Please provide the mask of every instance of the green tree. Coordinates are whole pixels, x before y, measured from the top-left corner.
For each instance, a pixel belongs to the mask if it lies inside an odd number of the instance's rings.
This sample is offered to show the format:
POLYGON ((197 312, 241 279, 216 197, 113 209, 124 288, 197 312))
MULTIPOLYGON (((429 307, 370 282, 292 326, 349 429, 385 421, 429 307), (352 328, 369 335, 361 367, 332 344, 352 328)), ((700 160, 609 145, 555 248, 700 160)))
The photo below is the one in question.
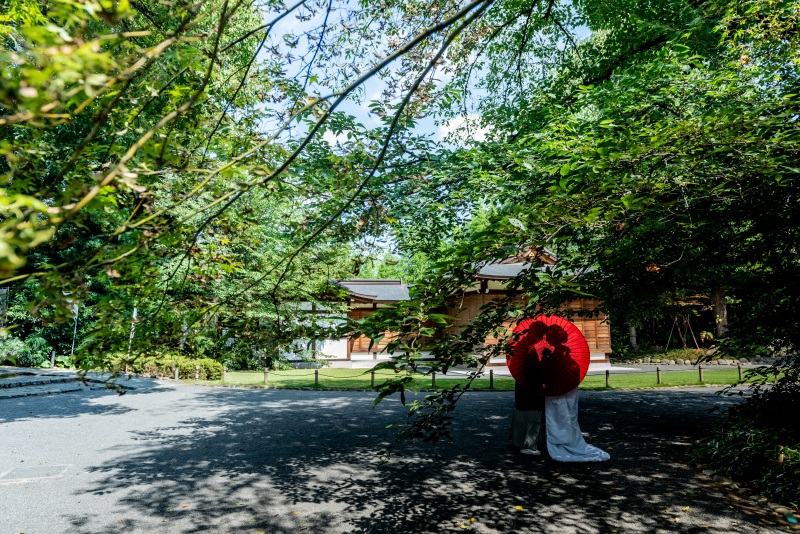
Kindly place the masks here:
MULTIPOLYGON (((743 357, 765 351, 784 357, 774 366, 758 373, 777 380, 777 386, 760 389, 740 412, 738 430, 749 425, 768 436, 782 436, 793 451, 800 442, 796 418, 771 416, 798 399, 798 286, 797 181, 797 34, 796 3, 756 1, 736 5, 720 2, 681 5, 667 2, 611 13, 618 8, 592 2, 538 8, 520 28, 514 11, 508 19, 483 19, 490 37, 466 42, 466 51, 485 50, 485 54, 463 55, 453 82, 469 88, 472 62, 487 72, 477 85, 487 91, 477 105, 492 133, 487 142, 440 156, 420 190, 417 205, 435 206, 430 215, 415 218, 426 223, 442 212, 481 213, 468 227, 436 235, 447 248, 427 286, 406 309, 375 317, 375 333, 399 324, 407 338, 397 344, 399 369, 414 365, 416 339, 433 337, 442 368, 469 361, 473 345, 510 317, 551 311, 562 301, 590 290, 612 315, 637 322, 667 312, 675 299, 702 293, 719 303, 725 294, 731 305, 730 325, 720 347, 743 357), (486 308, 474 325, 455 336, 439 333, 430 328, 432 311, 469 284, 475 267, 525 248, 547 247, 559 254, 559 266, 551 273, 526 273, 510 283, 508 288, 526 293, 530 303, 522 310, 509 298, 486 308), (593 33, 581 42, 569 38, 567 22, 586 25, 593 33), (530 54, 531 65, 510 58, 530 54), (527 40, 525 27, 542 32, 527 40)), ((459 391, 414 407, 417 419, 409 430, 414 437, 437 436, 459 391)), ((784 474, 791 483, 769 488, 778 492, 797 487, 796 467, 787 467, 784 474)), ((463 106, 443 110, 452 114, 469 112, 463 106)), ((424 223, 413 230, 403 229, 405 235, 424 232, 424 223)))
MULTIPOLYGON (((376 239, 391 239, 406 262, 421 257, 432 263, 428 273, 416 275, 415 299, 366 320, 362 330, 377 336, 388 329, 404 334, 390 345, 398 375, 380 395, 404 391, 423 345, 440 358, 435 370, 476 362, 473 347, 509 318, 556 310, 562 302, 589 291, 602 299, 613 316, 635 321, 664 312, 664 299, 702 293, 732 304, 726 351, 770 350, 788 357, 767 373, 779 377, 779 386, 756 397, 766 405, 797 395, 797 215, 797 3, 774 0, 679 2, 492 0, 376 3, 208 1, 198 2, 29 2, 2 3, 0 103, 0 169, 4 191, 0 224, 0 266, 6 283, 23 284, 31 311, 57 322, 71 318, 67 298, 95 299, 92 346, 118 350, 128 340, 130 309, 141 306, 146 335, 168 347, 185 342, 188 334, 223 328, 274 346, 314 329, 292 303, 322 291, 328 277, 345 275, 376 239), (553 270, 529 270, 510 282, 508 297, 488 306, 474 324, 455 334, 439 309, 469 285, 482 264, 545 246, 561 258, 553 270), (475 116, 488 138, 449 149, 414 131, 421 120, 444 121, 475 116), (384 91, 368 105, 381 124, 368 128, 341 110, 344 102, 364 102, 377 81, 384 91), (291 19, 301 29, 283 32, 283 23, 291 19), (514 302, 519 292, 528 295, 527 305, 514 302)), ((412 406, 411 436, 432 440, 446 434, 447 416, 463 390, 456 388, 412 406)))
POLYGON ((394 168, 419 169, 432 143, 411 131, 426 101, 436 67, 455 38, 490 6, 489 1, 449 2, 423 9, 421 4, 394 3, 380 8, 301 1, 287 7, 279 1, 125 2, 89 0, 82 2, 3 2, 1 15, 0 148, 3 194, 0 221, 0 273, 34 316, 26 322, 62 323, 71 319, 71 300, 92 304, 92 326, 81 352, 85 366, 101 365, 103 350, 124 350, 128 342, 132 309, 139 308, 141 345, 185 346, 187 334, 217 328, 252 334, 252 324, 267 324, 280 343, 295 335, 289 326, 306 317, 292 302, 321 294, 327 280, 353 271, 350 249, 365 249, 383 221, 380 199, 394 168), (387 81, 388 91, 371 105, 383 125, 368 129, 337 109, 347 100, 363 98, 365 82, 376 75, 387 81), (378 34, 393 38, 360 47, 378 34), (378 13, 380 28, 363 23, 378 13))

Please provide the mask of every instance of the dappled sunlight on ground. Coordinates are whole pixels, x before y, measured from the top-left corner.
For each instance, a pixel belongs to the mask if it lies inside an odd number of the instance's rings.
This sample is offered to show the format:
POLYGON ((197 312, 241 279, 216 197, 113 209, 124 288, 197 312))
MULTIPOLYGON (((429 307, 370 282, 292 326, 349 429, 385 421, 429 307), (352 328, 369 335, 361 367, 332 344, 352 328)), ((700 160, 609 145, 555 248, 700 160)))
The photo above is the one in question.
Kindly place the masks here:
MULTIPOLYGON (((582 532, 773 532, 769 525, 735 507, 713 488, 709 489, 685 462, 688 447, 719 416, 706 410, 735 402, 704 391, 584 392, 581 398, 581 425, 590 443, 608 449, 613 459, 605 464, 560 464, 510 453, 505 446, 514 395, 506 393, 469 393, 457 411, 453 442, 432 447, 424 444, 397 443, 387 463, 381 453, 394 441, 387 424, 402 422, 406 413, 397 400, 385 401, 372 411, 373 394, 333 392, 180 388, 121 397, 100 393, 70 396, 67 403, 86 430, 103 435, 104 449, 79 466, 85 474, 58 488, 70 496, 39 521, 50 529, 28 527, 15 511, 13 525, 33 531, 138 532, 377 532, 582 532)), ((27 425, 52 426, 57 422, 29 415, 10 419, 21 430, 27 425)), ((15 488, 32 499, 51 482, 39 482, 15 488)), ((91 448, 95 440, 73 441, 64 434, 62 448, 91 448)), ((26 407, 47 411, 41 402, 26 407)), ((22 438, 7 432, 16 444, 22 438)), ((11 425, 2 425, 0 431, 11 431, 11 425)), ((20 405, 12 411, 31 411, 20 405)), ((8 489, 0 486, 0 500, 8 489)))

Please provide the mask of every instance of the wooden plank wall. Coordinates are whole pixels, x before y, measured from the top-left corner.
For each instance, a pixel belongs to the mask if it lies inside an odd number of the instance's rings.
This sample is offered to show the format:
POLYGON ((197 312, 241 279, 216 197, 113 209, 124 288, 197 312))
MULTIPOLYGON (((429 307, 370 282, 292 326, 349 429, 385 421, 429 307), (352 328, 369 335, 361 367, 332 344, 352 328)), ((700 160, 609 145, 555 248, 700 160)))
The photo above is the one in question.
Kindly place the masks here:
MULTIPOLYGON (((605 314, 601 314, 597 317, 583 317, 572 315, 570 319, 584 335, 592 353, 606 353, 611 352, 610 327, 605 314)), ((447 310, 448 314, 457 317, 455 324, 456 328, 465 326, 475 320, 480 313, 480 308, 493 300, 501 297, 495 294, 478 294, 474 293, 465 296, 461 302, 461 310, 454 308, 447 310)), ((381 352, 389 342, 397 337, 390 332, 386 332, 384 338, 370 349, 370 339, 364 335, 350 341, 350 352, 358 353, 381 352)), ((562 309, 574 311, 585 310, 591 310, 597 307, 599 301, 592 299, 577 299, 566 304, 562 309)), ((359 321, 374 311, 369 309, 353 309, 348 312, 348 316, 359 321)), ((497 337, 490 335, 485 338, 484 344, 488 345, 497 343, 497 337)), ((515 327, 515 321, 507 321, 503 326, 509 329, 515 327)), ((522 304, 521 298, 516 304, 522 304)))
MULTIPOLYGON (((606 353, 611 351, 610 328, 606 315, 601 313, 598 317, 581 317, 573 314, 569 318, 583 334, 593 353, 606 353)), ((471 294, 464 297, 460 310, 455 308, 448 310, 448 314, 456 316, 455 327, 463 327, 473 321, 480 313, 480 308, 493 300, 502 297, 492 294, 471 294)), ((565 304, 561 309, 574 311, 585 310, 594 310, 600 303, 594 299, 578 299, 565 304)), ((497 343, 497 339, 490 335, 485 340, 485 345, 497 343)), ((507 321, 503 326, 507 328, 514 328, 516 321, 507 321)))
MULTIPOLYGON (((466 326, 475 320, 480 314, 481 307, 500 297, 495 294, 475 294, 473 293, 465 296, 459 303, 461 305, 461 309, 454 308, 448 309, 448 314, 457 318, 454 324, 456 328, 466 326)), ((484 339, 484 344, 488 345, 497 343, 497 338, 491 334, 484 339)), ((508 321, 502 325, 506 328, 512 328, 512 321, 508 321)), ((514 304, 522 304, 523 300, 519 299, 514 304)))
MULTIPOLYGON (((381 352, 389 342, 397 337, 390 332, 385 332, 384 338, 379 342, 370 348, 370 338, 363 335, 355 339, 350 339, 350 352, 353 353, 381 352)), ((359 320, 364 318, 374 311, 370 309, 352 309, 348 311, 348 317, 355 320, 359 320)))
MULTIPOLYGON (((596 317, 582 317, 573 315, 569 317, 570 319, 583 334, 587 341, 592 352, 601 352, 605 353, 611 351, 611 346, 610 325, 607 321, 607 316, 602 313, 596 317)), ((593 310, 599 305, 599 301, 592 299, 580 299, 567 303, 562 309, 574 311, 585 310, 593 310)))

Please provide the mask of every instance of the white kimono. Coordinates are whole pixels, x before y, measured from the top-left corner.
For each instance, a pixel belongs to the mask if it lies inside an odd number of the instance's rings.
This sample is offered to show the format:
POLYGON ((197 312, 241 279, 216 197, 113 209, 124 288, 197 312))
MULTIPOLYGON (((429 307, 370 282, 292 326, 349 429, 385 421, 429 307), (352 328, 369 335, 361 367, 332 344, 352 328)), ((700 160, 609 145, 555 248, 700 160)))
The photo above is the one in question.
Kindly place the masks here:
POLYGON ((577 388, 563 395, 545 398, 545 412, 547 448, 552 459, 563 462, 599 462, 609 460, 610 456, 607 452, 586 443, 581 433, 578 423, 578 392, 577 388))

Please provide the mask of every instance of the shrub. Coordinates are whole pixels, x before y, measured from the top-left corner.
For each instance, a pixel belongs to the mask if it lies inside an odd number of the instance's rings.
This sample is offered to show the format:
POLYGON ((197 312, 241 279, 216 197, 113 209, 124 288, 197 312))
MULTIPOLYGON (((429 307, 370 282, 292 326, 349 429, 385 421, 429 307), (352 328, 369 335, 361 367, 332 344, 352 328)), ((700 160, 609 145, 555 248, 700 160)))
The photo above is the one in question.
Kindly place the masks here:
POLYGON ((26 337, 24 341, 12 336, 0 337, 0 363, 9 362, 15 365, 23 367, 38 367, 49 363, 49 356, 51 349, 46 340, 41 336, 33 334, 26 337))
POLYGON ((55 361, 56 367, 63 368, 71 368, 74 362, 72 356, 66 355, 56 356, 55 361))
MULTIPOLYGON (((695 460, 722 473, 779 502, 796 506, 800 503, 800 383, 797 379, 797 370, 789 367, 778 381, 768 387, 756 387, 748 400, 731 409, 729 419, 713 431, 710 437, 700 443, 693 452, 695 460), (783 446, 784 463, 777 463, 776 446, 783 446)), ((761 370, 752 370, 747 373, 752 376, 766 373, 761 370)))
POLYGON ((51 348, 45 339, 38 335, 28 335, 24 341, 25 347, 19 365, 31 367, 39 367, 45 364, 49 364, 49 356, 51 348))
POLYGON ((12 336, 0 336, 0 364, 8 362, 16 366, 25 349, 25 346, 23 342, 17 338, 12 336))
POLYGON ((221 363, 215 360, 208 358, 194 359, 182 358, 177 360, 174 360, 178 367, 179 371, 179 378, 184 379, 194 379, 195 375, 195 368, 199 366, 198 375, 199 380, 221 380, 223 372, 223 367, 221 363))
POLYGON ((129 361, 126 354, 118 355, 113 357, 115 371, 123 371, 126 360, 128 364, 128 371, 152 377, 162 377, 173 378, 174 370, 177 366, 180 379, 195 379, 195 366, 199 367, 198 377, 202 380, 218 380, 222 379, 223 367, 221 363, 209 358, 194 359, 174 354, 165 355, 161 354, 147 357, 141 357, 129 361))
POLYGON ((752 422, 745 420, 738 420, 715 429, 710 437, 703 441, 695 450, 693 455, 696 461, 749 487, 757 492, 765 494, 774 500, 796 507, 800 502, 800 443, 785 445, 786 437, 776 433, 775 429, 765 429, 752 426, 752 422), (784 462, 779 464, 776 460, 776 445, 783 445, 784 462))
POLYGON ((171 356, 171 354, 158 352, 146 355, 129 355, 124 352, 115 352, 107 355, 105 361, 110 371, 118 372, 124 372, 127 366, 128 372, 156 377, 167 376, 168 373, 158 365, 158 362, 171 356))

